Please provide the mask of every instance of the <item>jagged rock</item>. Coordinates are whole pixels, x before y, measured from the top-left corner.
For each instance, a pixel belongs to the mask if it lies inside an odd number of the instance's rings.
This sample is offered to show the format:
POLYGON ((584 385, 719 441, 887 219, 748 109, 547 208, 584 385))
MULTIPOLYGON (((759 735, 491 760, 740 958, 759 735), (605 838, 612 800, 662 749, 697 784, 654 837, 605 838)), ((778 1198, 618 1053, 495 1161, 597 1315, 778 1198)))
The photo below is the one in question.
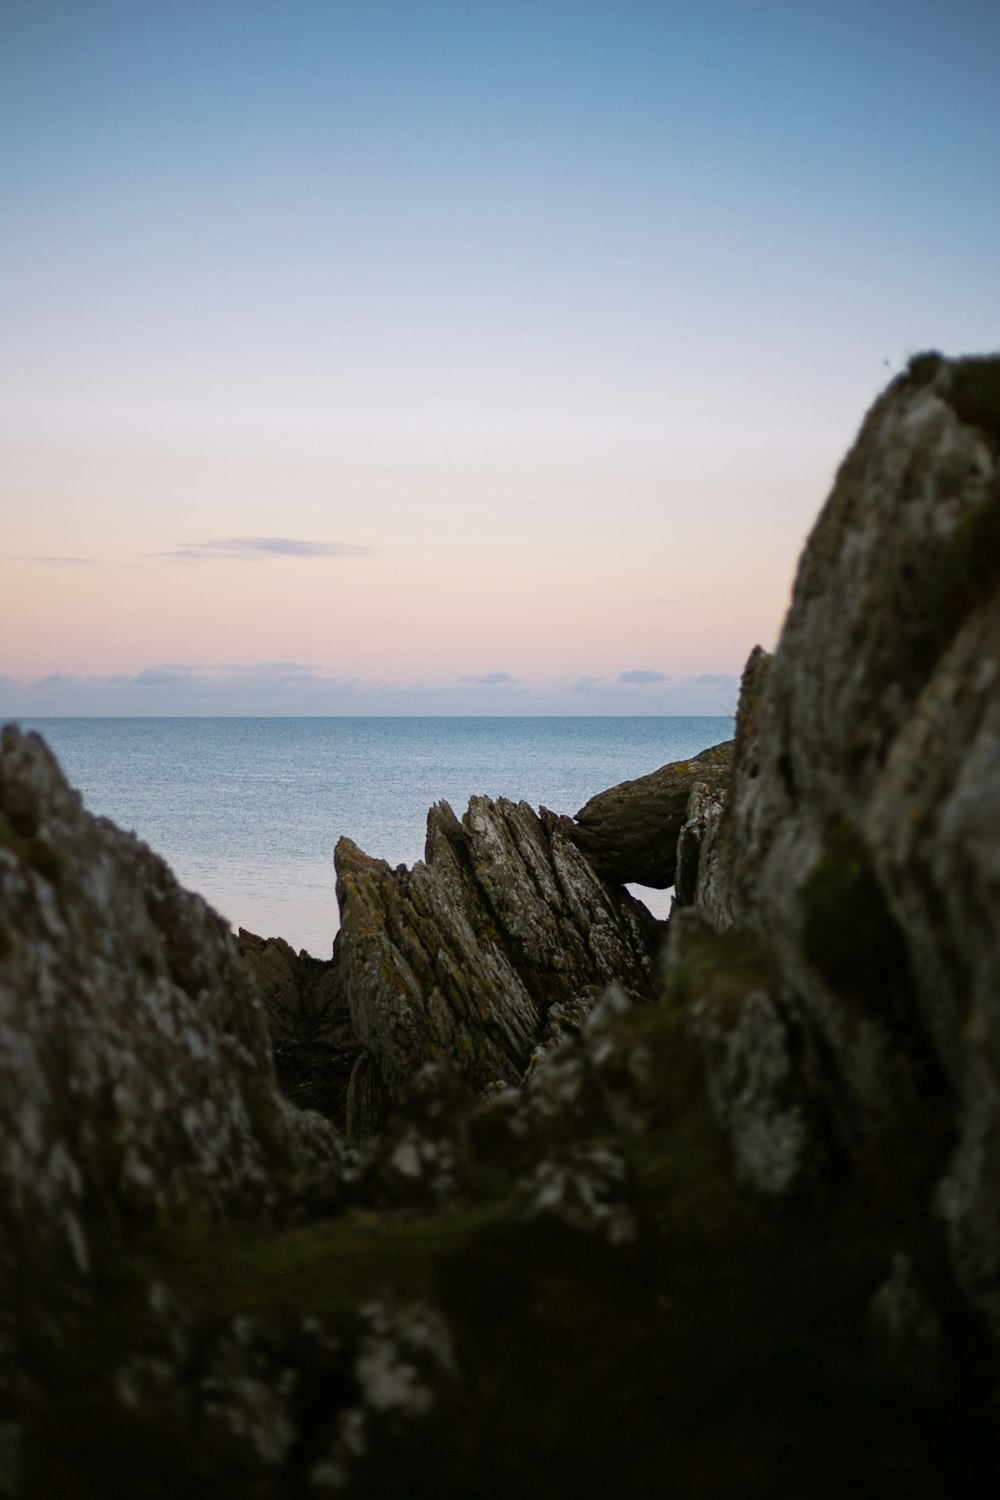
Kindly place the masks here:
POLYGON ((649 1126, 656 1090, 654 1058, 645 1040, 630 1033, 627 1023, 634 1010, 620 986, 612 985, 598 1000, 575 1036, 569 1037, 534 1060, 522 1089, 510 1088, 481 1101, 469 1120, 469 1131, 479 1156, 484 1160, 532 1169, 545 1161, 550 1145, 597 1133, 601 1139, 638 1137, 649 1126))
POLYGON ((918 1129, 917 1099, 955 1097, 961 1141, 937 1198, 949 1228, 954 1266, 967 1296, 1000 1336, 1000 787, 1000 358, 950 361, 924 355, 891 385, 871 410, 807 544, 784 629, 772 662, 751 664, 752 700, 742 707, 730 803, 712 861, 712 912, 721 925, 734 923, 766 934, 787 987, 799 997, 821 1049, 835 1062, 843 1099, 864 1127, 910 1097, 918 1129))
POLYGON ((36 1296, 46 1300, 48 1316, 98 1271, 105 1246, 128 1228, 200 1215, 258 1214, 287 1188, 296 1169, 337 1155, 331 1129, 318 1117, 291 1110, 276 1090, 262 1003, 225 923, 201 899, 180 889, 164 863, 135 838, 88 814, 41 739, 7 726, 0 744, 0 1350, 13 1359, 6 1332, 30 1316, 36 1296))
POLYGON ((712 904, 711 874, 713 867, 714 845, 719 836, 725 805, 725 797, 706 783, 695 783, 691 790, 685 813, 685 820, 680 829, 677 842, 677 861, 675 877, 675 902, 680 907, 696 905, 703 909, 712 904))
POLYGON ((696 783, 721 800, 726 793, 732 766, 733 742, 726 742, 706 750, 691 759, 667 765, 643 777, 622 783, 595 796, 570 820, 561 820, 566 834, 587 857, 604 880, 617 883, 633 882, 656 888, 669 888, 676 880, 678 837, 687 819, 689 798, 696 783))
MULTIPOLYGON (((732 821, 728 814, 732 773, 723 788, 696 782, 693 786, 677 841, 676 902, 678 906, 694 906, 717 927, 725 927, 733 923, 730 901, 730 862, 732 858, 732 821)), ((732 744, 733 764, 740 766, 745 777, 751 781, 758 773, 757 749, 760 696, 772 657, 757 645, 749 655, 742 674, 734 740, 732 744)))
POLYGON ((240 952, 254 974, 264 1002, 279 1086, 287 1098, 299 1108, 316 1110, 343 1128, 346 1121, 349 1082, 361 1050, 356 1040, 348 1006, 344 998, 336 958, 323 962, 303 951, 298 954, 281 938, 264 939, 241 928, 237 936, 240 952))
POLYGON ((639 1000, 651 998, 651 959, 662 927, 628 893, 606 887, 554 818, 540 818, 527 804, 475 797, 461 823, 445 802, 429 813, 425 862, 394 870, 342 838, 335 853, 341 914, 338 963, 358 1039, 368 1048, 390 1096, 427 1060, 451 1057, 476 1089, 519 1081, 557 1006, 574 1008, 593 999, 607 983, 618 981, 639 1000))

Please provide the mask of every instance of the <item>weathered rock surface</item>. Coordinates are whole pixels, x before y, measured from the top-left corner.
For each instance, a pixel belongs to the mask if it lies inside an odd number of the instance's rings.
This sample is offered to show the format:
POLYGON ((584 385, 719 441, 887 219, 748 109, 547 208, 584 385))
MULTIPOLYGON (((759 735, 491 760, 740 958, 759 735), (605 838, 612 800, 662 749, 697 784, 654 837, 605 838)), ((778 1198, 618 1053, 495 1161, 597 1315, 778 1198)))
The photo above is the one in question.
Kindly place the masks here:
POLYGON ((773 661, 752 660, 741 710, 731 801, 701 874, 705 908, 719 924, 749 927, 766 936, 784 983, 839 1075, 842 1103, 863 1134, 885 1110, 932 1095, 955 1098, 960 1140, 938 1196, 961 1285, 1000 1337, 1000 756, 1000 360, 945 361, 926 355, 891 386, 871 410, 806 547, 787 620, 773 661))
POLYGON ((239 951, 253 973, 264 1002, 278 1083, 286 1098, 301 1109, 316 1110, 342 1128, 346 1120, 348 1084, 360 1050, 343 993, 337 959, 322 961, 303 951, 298 954, 281 938, 264 939, 241 928, 237 939, 239 951))
POLYGON ((341 920, 338 948, 340 980, 357 1032, 390 1095, 427 1060, 451 1057, 475 1089, 520 1081, 536 1046, 544 1043, 557 1007, 586 1007, 606 984, 617 981, 641 1001, 652 997, 652 959, 662 926, 625 892, 606 886, 563 831, 563 820, 538 815, 526 804, 475 797, 461 822, 444 802, 429 813, 425 862, 394 870, 342 838, 335 853, 341 920))
POLYGON ((0 1355, 38 1295, 47 1299, 49 1315, 75 1288, 86 1289, 108 1244, 131 1227, 199 1216, 258 1215, 286 1190, 295 1168, 337 1156, 331 1131, 318 1117, 293 1111, 276 1091, 262 1004, 224 923, 201 899, 180 889, 164 863, 134 838, 87 814, 41 739, 7 726, 0 742, 0 1355))
POLYGON ((707 794, 723 799, 732 770, 733 743, 727 742, 706 750, 689 760, 669 764, 643 777, 624 782, 591 798, 572 820, 565 820, 565 831, 605 881, 617 883, 633 882, 655 888, 668 888, 676 882, 678 837, 688 817, 688 804, 693 788, 699 784, 707 794))

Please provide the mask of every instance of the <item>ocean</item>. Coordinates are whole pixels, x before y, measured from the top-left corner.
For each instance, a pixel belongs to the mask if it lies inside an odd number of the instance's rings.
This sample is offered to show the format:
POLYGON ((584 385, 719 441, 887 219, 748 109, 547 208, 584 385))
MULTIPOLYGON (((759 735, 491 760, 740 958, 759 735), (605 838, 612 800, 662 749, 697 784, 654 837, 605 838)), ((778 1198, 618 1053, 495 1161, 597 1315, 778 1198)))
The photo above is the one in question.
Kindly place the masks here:
MULTIPOLYGON (((597 792, 732 737, 734 720, 724 717, 142 718, 21 718, 20 724, 43 734, 90 810, 137 834, 169 863, 182 884, 201 893, 233 926, 284 939, 318 957, 328 958, 338 923, 332 855, 337 838, 346 833, 368 853, 394 865, 422 859, 427 808, 446 799, 460 816, 472 794, 504 796, 571 815, 597 792)), ((666 914, 667 896, 632 887, 658 915, 666 914)))

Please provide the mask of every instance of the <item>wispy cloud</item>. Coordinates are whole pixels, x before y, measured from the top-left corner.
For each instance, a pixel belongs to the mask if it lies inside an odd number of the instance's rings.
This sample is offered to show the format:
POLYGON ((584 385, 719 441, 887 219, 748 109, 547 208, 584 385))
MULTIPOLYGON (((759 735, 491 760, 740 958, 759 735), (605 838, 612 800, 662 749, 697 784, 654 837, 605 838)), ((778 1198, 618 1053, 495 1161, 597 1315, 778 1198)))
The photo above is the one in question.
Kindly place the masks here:
POLYGON ((702 674, 684 679, 689 683, 697 686, 720 687, 730 687, 739 683, 739 677, 734 674, 719 673, 719 674, 702 674))
POLYGON ((98 563, 95 558, 63 555, 40 555, 31 557, 26 560, 48 566, 63 567, 85 567, 94 566, 98 563))
POLYGON ((373 549, 365 546, 340 542, 326 542, 284 537, 237 537, 195 542, 182 543, 156 556, 179 562, 196 562, 230 560, 249 561, 265 558, 302 558, 343 559, 372 555, 373 549))
POLYGON ((731 714, 731 703, 714 701, 733 696, 718 691, 724 684, 640 673, 640 684, 652 679, 653 687, 623 694, 617 678, 596 675, 536 682, 507 672, 491 672, 435 681, 375 681, 329 675, 323 668, 285 661, 224 664, 169 662, 151 663, 140 671, 110 675, 73 675, 57 671, 42 677, 22 680, 0 673, 0 718, 78 715, 398 715, 511 713, 619 715, 624 712, 658 714, 731 714))
POLYGON ((520 679, 506 672, 500 671, 495 671, 480 675, 464 675, 459 677, 458 681, 479 686, 490 687, 504 685, 511 685, 517 683, 520 679))
POLYGON ((647 669, 635 669, 621 672, 617 680, 619 684, 647 684, 660 683, 668 681, 666 674, 658 671, 647 669))

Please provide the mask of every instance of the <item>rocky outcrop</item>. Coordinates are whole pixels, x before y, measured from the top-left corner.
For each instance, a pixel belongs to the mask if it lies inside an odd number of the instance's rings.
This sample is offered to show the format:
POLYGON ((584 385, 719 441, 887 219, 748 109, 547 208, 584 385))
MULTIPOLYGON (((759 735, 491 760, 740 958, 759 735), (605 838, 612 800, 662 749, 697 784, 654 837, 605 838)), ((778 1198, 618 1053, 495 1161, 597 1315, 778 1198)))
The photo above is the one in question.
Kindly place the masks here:
POLYGON ((264 939, 240 928, 237 941, 240 952, 255 978, 264 1003, 278 1083, 286 1098, 300 1109, 316 1110, 342 1128, 346 1120, 348 1085, 360 1052, 348 1007, 343 995, 339 966, 335 959, 325 961, 314 958, 304 950, 297 954, 283 938, 264 939))
POLYGON ((359 1041, 369 1050, 366 1073, 374 1066, 390 1096, 426 1061, 451 1057, 475 1089, 517 1082, 559 1018, 575 1008, 582 1015, 603 987, 615 980, 641 1001, 652 997, 652 960, 661 926, 624 891, 606 886, 564 832, 562 820, 538 815, 526 804, 475 796, 461 822, 445 802, 429 813, 425 862, 394 870, 342 838, 335 853, 341 922, 338 946, 339 977, 359 1041))
POLYGON ((731 789, 698 773, 646 842, 678 841, 678 906, 655 973, 648 955, 662 928, 594 871, 559 818, 479 797, 460 822, 444 804, 431 811, 425 862, 395 871, 344 841, 337 852, 343 930, 332 967, 244 934, 242 959, 218 919, 137 842, 86 816, 40 743, 8 730, 0 757, 0 1213, 0 1493, 113 1500, 207 1492, 285 1500, 317 1496, 595 1494, 736 1496, 988 1493, 1000 1452, 998 965, 1000 747, 1000 362, 917 361, 874 407, 809 543, 785 631, 773 659, 755 651, 744 673, 731 789), (275 1049, 345 1040, 345 1004, 362 1047, 347 1090, 358 1150, 275 1095, 265 1014, 275 1049))
POLYGON ((713 747, 686 761, 672 763, 636 780, 626 781, 591 798, 572 820, 564 820, 566 835, 578 846, 602 878, 613 883, 632 882, 663 890, 673 885, 677 874, 678 839, 688 818, 688 805, 693 789, 699 785, 705 794, 723 800, 732 769, 733 743, 728 742, 713 747))
POLYGON ((41 1298, 48 1319, 68 1300, 89 1296, 109 1245, 144 1226, 232 1215, 256 1217, 287 1194, 296 1171, 320 1159, 335 1165, 338 1149, 326 1122, 288 1107, 276 1091, 262 1004, 223 921, 199 898, 179 888, 165 864, 134 838, 87 814, 40 738, 6 727, 0 742, 0 1378, 41 1298))
POLYGON ((837 1072, 841 1110, 863 1138, 887 1112, 910 1104, 915 1124, 929 1097, 954 1100, 959 1141, 937 1194, 961 1286, 1000 1337, 1000 1131, 1000 632, 1000 360, 947 361, 925 355, 872 408, 806 547, 784 631, 772 662, 752 661, 740 721, 730 806, 701 874, 707 911, 721 927, 749 927, 767 939, 786 995, 837 1072))

